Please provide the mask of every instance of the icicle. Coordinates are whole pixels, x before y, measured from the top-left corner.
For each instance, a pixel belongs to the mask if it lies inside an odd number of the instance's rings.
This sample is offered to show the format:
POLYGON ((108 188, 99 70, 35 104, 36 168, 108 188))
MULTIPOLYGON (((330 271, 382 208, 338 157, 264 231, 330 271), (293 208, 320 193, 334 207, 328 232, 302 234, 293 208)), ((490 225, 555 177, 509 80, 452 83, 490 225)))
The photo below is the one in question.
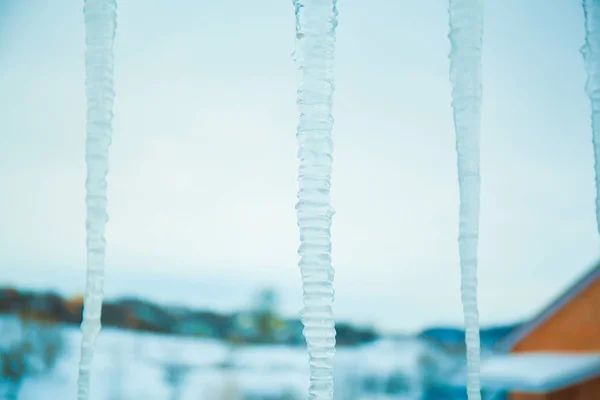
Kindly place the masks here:
POLYGON ((298 178, 299 182, 298 202, 296 206, 301 244, 298 252, 300 256, 299 265, 302 277, 304 306, 302 318, 309 356, 310 372, 309 398, 315 400, 333 399, 333 360, 335 352, 335 328, 332 312, 334 271, 331 265, 331 242, 330 233, 331 221, 334 211, 330 204, 330 183, 333 146, 331 134, 333 124, 332 109, 334 51, 335 47, 335 29, 337 25, 336 0, 294 0, 296 19, 296 47, 294 58, 301 72, 301 82, 298 92, 299 122, 297 133, 299 148, 298 156, 300 161, 298 178))
POLYGON ((90 390, 90 372, 95 340, 101 328, 101 312, 103 297, 105 246, 104 232, 107 219, 106 176, 108 172, 108 154, 111 141, 114 93, 113 84, 113 44, 116 26, 116 0, 85 0, 84 11, 87 49, 85 57, 86 73, 86 94, 88 103, 87 114, 86 160, 87 172, 86 189, 87 193, 86 200, 87 217, 86 222, 87 264, 87 277, 84 301, 81 350, 78 383, 78 400, 88 400, 90 390))
POLYGON ((585 90, 590 100, 592 109, 591 122, 592 127, 595 162, 596 204, 596 212, 597 228, 600 234, 600 1, 596 0, 582 0, 584 12, 585 22, 585 43, 581 50, 584 60, 587 77, 585 90))
POLYGON ((481 67, 483 24, 483 0, 449 0, 450 38, 451 43, 450 62, 450 78, 452 86, 452 103, 454 115, 460 196, 459 237, 459 247, 461 270, 461 293, 465 323, 467 355, 467 392, 469 400, 480 400, 480 352, 479 321, 477 301, 477 263, 480 197, 479 141, 482 90, 481 79, 481 67))

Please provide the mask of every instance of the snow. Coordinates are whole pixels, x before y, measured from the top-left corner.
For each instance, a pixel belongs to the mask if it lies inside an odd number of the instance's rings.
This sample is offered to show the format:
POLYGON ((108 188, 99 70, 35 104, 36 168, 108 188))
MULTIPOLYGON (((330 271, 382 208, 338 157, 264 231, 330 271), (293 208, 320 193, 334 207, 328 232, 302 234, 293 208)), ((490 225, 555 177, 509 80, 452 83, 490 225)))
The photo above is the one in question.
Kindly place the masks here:
MULTIPOLYGON (((482 384, 485 389, 500 390, 515 390, 527 392, 549 392, 573 384, 600 374, 600 353, 539 353, 523 353, 492 356, 488 359, 484 359, 481 368, 481 376, 482 384)), ((453 382, 459 386, 464 378, 464 373, 454 377, 453 382)))
MULTIPOLYGON (((241 394, 236 400, 279 398, 303 399, 307 394, 306 382, 309 378, 306 350, 301 347, 271 346, 232 346, 215 340, 199 339, 126 331, 106 327, 98 337, 91 376, 90 398, 95 400, 160 399, 170 398, 174 387, 166 378, 169 369, 181 372, 179 390, 182 400, 212 399, 219 400, 224 389, 230 387, 241 394)), ((402 393, 366 392, 360 387, 352 394, 355 399, 417 400, 419 391, 421 372, 417 370, 417 359, 424 348, 420 341, 412 339, 403 341, 383 341, 356 347, 339 349, 335 360, 336 378, 336 390, 342 399, 346 397, 341 393, 353 383, 350 379, 365 377, 380 377, 381 381, 398 374, 413 382, 411 388, 402 393)), ((18 399, 25 400, 71 398, 77 389, 77 373, 78 345, 81 335, 79 330, 69 327, 61 327, 65 347, 54 369, 45 374, 25 377, 18 399)), ((4 336, 0 337, 0 346, 15 341, 14 335, 4 336)), ((7 333, 11 320, 1 317, 2 331, 7 333)))
POLYGON ((253 346, 239 349, 235 357, 235 363, 238 367, 248 369, 269 371, 278 370, 291 370, 302 371, 306 369, 307 361, 306 350, 301 348, 292 348, 284 346, 253 346), (268 359, 263 358, 268 353, 268 359))
MULTIPOLYGON (((100 320, 103 296, 105 248, 106 244, 104 235, 107 219, 106 176, 108 172, 108 156, 112 135, 112 116, 114 96, 113 74, 114 62, 112 50, 116 25, 116 0, 85 0, 84 9, 87 48, 85 55, 86 75, 87 115, 86 160, 87 172, 86 189, 87 193, 86 200, 87 281, 85 289, 81 347, 79 367, 78 400, 85 400, 89 399, 90 369, 94 352, 94 343, 101 327, 100 320)), ((66 398, 70 396, 60 396, 66 398)))
POLYGON ((411 342, 397 342, 389 340, 382 340, 372 344, 361 346, 356 350, 359 354, 359 358, 363 360, 359 367, 365 373, 376 373, 382 376, 390 375, 398 369, 410 371, 417 371, 418 356, 422 353, 423 349, 411 342), (376 359, 370 359, 369 355, 374 353, 379 355, 376 359), (404 355, 400 360, 398 356, 400 354, 404 355))
POLYGON ((299 183, 298 201, 296 206, 301 245, 298 251, 300 257, 299 266, 302 274, 304 308, 302 312, 303 331, 308 345, 310 372, 309 399, 333 399, 333 360, 335 352, 335 332, 332 308, 334 294, 333 285, 334 272, 331 263, 331 222, 334 211, 330 203, 330 187, 333 146, 331 135, 333 124, 332 110, 333 80, 333 67, 337 18, 336 0, 293 0, 296 18, 296 48, 294 57, 301 72, 301 81, 298 91, 299 122, 297 130, 299 169, 298 177, 299 183))
POLYGON ((465 322, 467 357, 467 392, 469 400, 481 400, 479 376, 480 351, 478 306, 477 301, 477 267, 479 224, 480 192, 479 144, 481 113, 482 86, 481 81, 481 68, 483 25, 483 0, 450 0, 449 5, 450 30, 449 37, 451 43, 450 62, 450 78, 452 86, 452 105, 454 114, 460 198, 459 231, 459 247, 461 270, 461 293, 465 322))

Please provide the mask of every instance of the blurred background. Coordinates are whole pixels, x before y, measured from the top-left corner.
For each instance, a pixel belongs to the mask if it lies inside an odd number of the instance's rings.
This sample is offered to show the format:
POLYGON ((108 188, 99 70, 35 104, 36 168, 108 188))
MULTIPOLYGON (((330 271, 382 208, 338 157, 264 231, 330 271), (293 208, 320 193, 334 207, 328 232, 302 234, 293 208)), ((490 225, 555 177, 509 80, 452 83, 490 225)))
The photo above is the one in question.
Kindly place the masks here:
MULTIPOLYGON (((302 307, 295 206, 297 186, 296 97, 298 74, 290 57, 294 47, 294 11, 290 1, 261 0, 181 1, 120 0, 115 51, 115 118, 108 184, 109 212, 103 330, 98 339, 92 379, 92 399, 296 400, 307 397, 308 365, 299 312, 302 307)), ((333 196, 333 253, 336 295, 334 310, 337 322, 336 399, 463 399, 464 352, 457 243, 458 189, 448 69, 448 16, 445 2, 371 0, 367 2, 340 2, 337 32, 333 196)), ((589 101, 584 92, 585 72, 579 49, 584 41, 583 11, 579 2, 509 1, 486 3, 484 47, 484 96, 481 151, 482 175, 479 291, 483 354, 508 353, 517 336, 565 293, 575 295, 597 279, 598 235, 594 215, 595 194, 589 101)), ((83 2, 0 0, 0 313, 1 399, 71 398, 75 397, 82 296, 85 280, 85 91, 83 2)), ((596 295, 584 297, 586 332, 569 336, 576 349, 600 351, 591 337, 599 332, 600 317, 591 305, 600 303, 596 295)), ((550 345, 537 350, 558 350, 550 345)))

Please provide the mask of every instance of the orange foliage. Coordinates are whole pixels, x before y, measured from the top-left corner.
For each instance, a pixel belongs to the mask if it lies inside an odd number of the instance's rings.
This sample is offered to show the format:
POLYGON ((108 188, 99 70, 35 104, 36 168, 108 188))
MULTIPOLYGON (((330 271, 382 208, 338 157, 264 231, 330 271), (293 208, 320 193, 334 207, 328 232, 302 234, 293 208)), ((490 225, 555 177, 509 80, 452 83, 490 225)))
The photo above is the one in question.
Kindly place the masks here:
POLYGON ((83 304, 83 295, 79 294, 65 301, 64 304, 65 308, 68 312, 73 314, 81 311, 83 304))

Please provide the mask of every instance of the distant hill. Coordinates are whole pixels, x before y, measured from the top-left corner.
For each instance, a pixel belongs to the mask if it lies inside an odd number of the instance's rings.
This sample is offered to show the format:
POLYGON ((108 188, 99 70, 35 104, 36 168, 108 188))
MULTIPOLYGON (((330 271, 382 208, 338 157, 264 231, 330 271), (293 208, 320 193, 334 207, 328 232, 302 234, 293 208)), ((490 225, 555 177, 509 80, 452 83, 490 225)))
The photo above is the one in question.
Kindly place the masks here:
MULTIPOLYGON (((240 343, 304 345, 305 341, 302 335, 303 325, 299 319, 285 319, 275 313, 266 313, 261 310, 222 313, 206 310, 193 310, 181 307, 169 307, 136 298, 124 298, 112 300, 105 300, 102 309, 102 326, 113 327, 150 332, 215 338, 240 343)), ((77 296, 67 299, 55 293, 47 292, 21 291, 8 287, 0 288, 0 314, 17 314, 21 317, 54 323, 81 324, 83 297, 77 296)), ((359 327, 339 321, 336 326, 336 343, 341 346, 350 346, 375 341, 380 335, 372 329, 359 327)))
MULTIPOLYGON (((450 327, 433 327, 424 330, 417 335, 426 340, 434 343, 450 351, 464 351, 465 347, 465 333, 462 328, 450 327)), ((490 327, 482 327, 480 330, 481 348, 484 350, 490 350, 498 341, 506 336, 521 324, 520 323, 507 325, 490 327)))

